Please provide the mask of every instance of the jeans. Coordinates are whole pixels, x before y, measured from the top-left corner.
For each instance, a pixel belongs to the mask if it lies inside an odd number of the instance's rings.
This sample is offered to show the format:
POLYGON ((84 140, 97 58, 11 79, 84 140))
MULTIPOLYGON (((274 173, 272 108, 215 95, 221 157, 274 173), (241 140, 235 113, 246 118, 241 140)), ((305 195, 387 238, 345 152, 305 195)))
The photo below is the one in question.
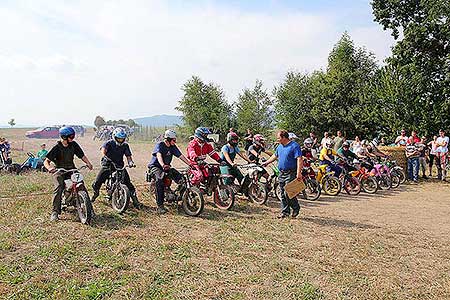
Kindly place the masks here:
MULTIPOLYGON (((92 186, 94 190, 98 191, 103 183, 105 183, 111 174, 111 173, 115 171, 115 167, 107 165, 102 165, 102 167, 99 172, 97 176, 95 181, 92 186)), ((124 170, 123 171, 123 182, 127 187, 132 195, 135 193, 135 188, 133 184, 131 182, 130 177, 126 169, 124 170)))
POLYGON ((419 180, 418 179, 419 171, 419 158, 417 157, 413 157, 415 158, 408 158, 408 179, 415 181, 419 180))
POLYGON ((292 170, 290 171, 284 171, 280 172, 280 174, 278 178, 279 184, 281 191, 281 213, 285 215, 289 215, 290 213, 290 208, 292 208, 294 212, 295 211, 299 211, 300 209, 299 203, 296 197, 292 198, 294 199, 289 199, 286 192, 285 191, 285 185, 293 180, 296 180, 296 170, 292 170))
POLYGON ((327 165, 329 169, 335 173, 335 176, 339 178, 339 177, 342 172, 342 168, 337 165, 327 160, 324 160, 319 163, 322 165, 327 165))
POLYGON ((165 190, 164 181, 164 177, 168 176, 167 177, 174 180, 177 184, 180 184, 182 180, 182 176, 176 169, 172 168, 166 172, 165 172, 160 168, 153 166, 149 168, 149 172, 152 177, 154 177, 156 185, 156 201, 158 206, 162 206, 164 202, 164 188, 165 190))
MULTIPOLYGON (((224 166, 220 166, 220 171, 222 175, 231 175, 235 178, 233 179, 237 179, 239 184, 241 184, 244 177, 243 175, 237 167, 233 167, 228 165, 224 166)), ((232 184, 234 180, 231 179, 233 178, 224 178, 224 182, 227 186, 228 185, 232 184)))
POLYGON ((426 172, 427 164, 426 157, 419 157, 419 164, 420 168, 422 171, 422 175, 425 176, 426 172))

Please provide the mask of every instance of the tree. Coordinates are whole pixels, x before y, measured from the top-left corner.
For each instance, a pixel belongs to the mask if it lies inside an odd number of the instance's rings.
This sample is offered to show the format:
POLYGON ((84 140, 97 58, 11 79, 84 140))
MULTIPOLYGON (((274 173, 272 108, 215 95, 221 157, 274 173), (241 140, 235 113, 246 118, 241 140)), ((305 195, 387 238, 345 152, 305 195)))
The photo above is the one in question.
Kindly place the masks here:
POLYGON ((381 24, 385 30, 392 30, 392 35, 397 41, 391 57, 387 59, 391 74, 395 74, 396 84, 405 88, 398 99, 391 99, 394 105, 397 100, 405 106, 406 114, 399 117, 407 124, 427 134, 435 132, 441 127, 446 127, 450 125, 450 120, 448 116, 450 112, 450 6, 447 0, 374 0, 372 4, 375 20, 381 24))
POLYGON ((252 129, 254 133, 266 134, 273 126, 273 122, 272 103, 269 96, 265 90, 263 90, 263 85, 261 81, 257 80, 255 86, 252 90, 246 88, 239 96, 236 104, 235 102, 236 112, 236 122, 239 128, 242 132, 247 129, 252 129))
POLYGON ((12 119, 7 123, 12 127, 14 127, 16 125, 14 117, 13 119, 12 119))
POLYGON ((98 128, 102 126, 106 125, 106 122, 104 118, 100 116, 96 116, 94 121, 94 125, 98 128))
POLYGON ((231 113, 231 107, 227 102, 223 91, 219 86, 212 83, 206 84, 198 77, 194 76, 182 86, 184 94, 178 105, 177 110, 183 113, 183 121, 191 132, 196 128, 201 126, 211 128, 214 132, 225 133, 230 125, 231 113))

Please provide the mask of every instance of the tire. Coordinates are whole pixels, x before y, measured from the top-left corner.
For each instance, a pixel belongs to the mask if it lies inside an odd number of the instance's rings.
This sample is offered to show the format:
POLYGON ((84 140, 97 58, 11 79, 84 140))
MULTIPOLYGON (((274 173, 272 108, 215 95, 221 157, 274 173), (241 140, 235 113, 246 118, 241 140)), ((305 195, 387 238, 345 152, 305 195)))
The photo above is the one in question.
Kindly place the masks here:
POLYGON ((93 215, 93 207, 87 192, 83 190, 79 190, 77 194, 78 196, 76 200, 76 209, 80 220, 82 224, 90 225, 93 215))
POLYGON ((282 198, 282 192, 279 184, 278 181, 274 184, 274 189, 276 197, 280 202, 282 198))
POLYGON ((204 207, 204 199, 203 194, 199 189, 195 187, 192 187, 188 189, 183 193, 182 203, 182 207, 185 213, 190 216, 196 216, 200 215, 203 211, 204 207))
POLYGON ((251 200, 255 203, 260 205, 264 205, 267 202, 268 196, 267 186, 263 183, 260 182, 256 183, 252 182, 249 186, 248 189, 248 193, 250 200, 251 200))
POLYGON ((373 176, 369 176, 366 178, 362 178, 362 176, 360 180, 361 184, 361 187, 363 191, 369 194, 375 194, 378 190, 379 186, 377 181, 373 176))
POLYGON ((396 173, 392 173, 390 177, 391 177, 391 186, 392 188, 396 188, 399 187, 401 179, 400 181, 400 179, 399 175, 396 173))
POLYGON ((361 191, 361 184, 359 180, 357 178, 353 177, 349 177, 345 179, 344 182, 343 186, 346 192, 350 195, 358 195, 361 191))
POLYGON ((322 186, 324 191, 327 195, 333 196, 337 196, 340 192, 342 188, 342 185, 340 181, 337 177, 328 175, 330 176, 328 176, 324 177, 322 186))
POLYGON ((398 176, 400 180, 400 184, 404 184, 406 180, 406 176, 404 172, 400 167, 398 167, 394 168, 391 172, 391 174, 395 174, 398 175, 398 176))
POLYGON ((382 174, 378 177, 378 181, 379 187, 383 190, 390 190, 392 186, 392 182, 390 176, 386 174, 382 174))
POLYGON ((121 214, 127 210, 130 200, 130 192, 127 186, 123 184, 119 184, 114 186, 113 191, 111 195, 111 201, 112 207, 117 213, 121 214))
POLYGON ((235 194, 233 188, 227 185, 219 185, 214 188, 213 193, 213 200, 216 206, 220 209, 225 210, 229 210, 234 206, 235 198, 235 194))
POLYGON ((308 177, 305 181, 305 185, 306 187, 304 191, 302 192, 304 199, 312 201, 318 200, 321 194, 321 189, 319 184, 316 180, 309 178, 308 177))

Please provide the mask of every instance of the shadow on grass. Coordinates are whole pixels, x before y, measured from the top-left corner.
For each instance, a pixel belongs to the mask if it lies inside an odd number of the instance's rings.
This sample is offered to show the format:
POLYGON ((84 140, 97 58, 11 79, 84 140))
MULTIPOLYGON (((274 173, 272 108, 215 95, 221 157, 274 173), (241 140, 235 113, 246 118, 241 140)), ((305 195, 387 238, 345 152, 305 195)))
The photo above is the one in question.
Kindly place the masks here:
POLYGON ((316 217, 301 217, 301 220, 304 221, 313 223, 317 224, 321 226, 327 226, 331 227, 348 228, 369 229, 376 229, 381 228, 380 226, 370 225, 371 224, 356 223, 351 221, 339 219, 315 216, 316 217))
POLYGON ((109 213, 101 213, 96 215, 93 220, 91 226, 95 228, 99 228, 111 230, 119 230, 129 226, 134 227, 143 227, 144 225, 140 218, 133 214, 126 214, 120 215, 116 213, 113 212, 109 213))

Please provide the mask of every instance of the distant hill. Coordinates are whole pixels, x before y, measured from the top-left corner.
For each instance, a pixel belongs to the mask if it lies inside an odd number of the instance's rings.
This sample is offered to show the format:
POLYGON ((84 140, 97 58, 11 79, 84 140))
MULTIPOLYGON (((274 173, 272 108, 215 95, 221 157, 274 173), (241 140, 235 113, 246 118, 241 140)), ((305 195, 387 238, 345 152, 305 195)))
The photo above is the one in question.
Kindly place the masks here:
POLYGON ((168 126, 182 125, 183 121, 181 116, 171 115, 154 115, 156 116, 137 118, 133 120, 140 125, 145 126, 161 127, 168 126))

